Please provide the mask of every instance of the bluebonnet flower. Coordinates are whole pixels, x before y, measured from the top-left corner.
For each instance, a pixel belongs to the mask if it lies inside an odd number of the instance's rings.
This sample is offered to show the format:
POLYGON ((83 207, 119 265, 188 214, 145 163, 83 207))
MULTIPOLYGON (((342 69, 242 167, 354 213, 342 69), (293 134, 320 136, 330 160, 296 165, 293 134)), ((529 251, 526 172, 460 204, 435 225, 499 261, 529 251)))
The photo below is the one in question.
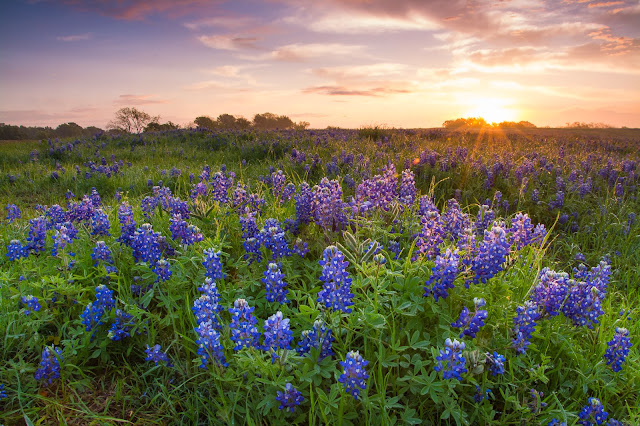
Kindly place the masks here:
POLYGON ((504 374, 505 370, 504 364, 506 360, 505 356, 501 355, 494 351, 494 354, 486 353, 486 363, 489 367, 490 372, 493 376, 500 375, 504 374))
POLYGON ((388 250, 392 253, 394 254, 394 260, 398 259, 402 249, 400 244, 401 243, 395 240, 392 240, 388 242, 388 250))
POLYGON ((37 253, 45 251, 46 236, 46 232, 47 228, 46 221, 44 216, 40 216, 33 219, 29 220, 30 227, 29 232, 27 239, 27 248, 29 251, 37 253))
POLYGON ((321 180, 320 184, 315 186, 313 190, 313 197, 311 203, 311 209, 314 220, 322 228, 333 231, 338 231, 344 229, 347 225, 347 218, 344 211, 344 203, 342 199, 342 188, 337 180, 330 180, 325 177, 321 180))
POLYGON ((518 354, 524 354, 527 348, 530 344, 530 340, 533 332, 535 330, 536 322, 539 318, 539 316, 535 302, 531 301, 526 301, 524 306, 517 306, 517 315, 514 319, 515 328, 514 331, 514 337, 512 346, 518 354))
POLYGON ((222 269, 221 251, 216 251, 212 249, 207 249, 203 250, 204 260, 202 263, 205 268, 205 276, 210 278, 213 280, 223 280, 226 276, 222 269))
POLYGON ((205 196, 207 194, 208 188, 206 183, 204 182, 200 182, 198 183, 193 185, 190 195, 193 200, 201 196, 205 196))
POLYGON ((274 261, 283 257, 292 255, 292 251, 289 247, 288 242, 286 238, 285 233, 277 219, 270 218, 265 221, 264 226, 257 236, 257 238, 264 246, 266 248, 272 251, 272 258, 274 261))
POLYGON ((150 219, 152 215, 153 217, 154 212, 159 204, 159 201, 157 197, 148 196, 143 198, 141 202, 141 208, 146 219, 150 219))
POLYGON ((91 204, 95 207, 99 207, 101 204, 101 198, 96 188, 94 187, 95 188, 91 188, 91 192, 89 198, 91 202, 91 204))
POLYGON ((458 273, 459 259, 458 250, 451 251, 450 249, 446 249, 444 255, 438 255, 435 261, 435 265, 432 269, 432 273, 428 280, 425 283, 425 291, 424 296, 426 297, 432 295, 437 302, 439 298, 444 298, 448 297, 448 290, 454 288, 454 282, 458 273))
POLYGON ((21 298, 21 302, 27 306, 24 313, 28 316, 31 312, 32 311, 38 312, 41 308, 38 298, 32 295, 28 295, 26 296, 22 296, 21 298))
POLYGON ((495 223, 491 230, 484 230, 484 241, 479 245, 477 253, 472 262, 471 269, 475 274, 472 280, 474 284, 485 283, 503 269, 502 265, 506 260, 507 255, 509 254, 510 246, 506 238, 506 233, 503 227, 495 223))
POLYGON ((402 172, 402 174, 399 192, 399 198, 400 202, 407 206, 412 206, 415 201, 417 191, 415 183, 415 177, 413 171, 407 169, 402 172))
POLYGON ((231 200, 231 206, 235 209, 239 210, 248 203, 248 195, 246 186, 240 182, 238 182, 235 189, 232 193, 231 200))
POLYGON ((531 300, 538 306, 540 313, 540 317, 546 315, 555 316, 559 314, 565 300, 570 287, 574 286, 574 281, 569 278, 568 274, 562 272, 558 273, 545 267, 540 273, 539 279, 539 283, 535 286, 531 295, 531 300))
POLYGON ((7 247, 7 254, 6 254, 10 261, 14 261, 19 259, 22 257, 28 257, 28 252, 26 248, 19 240, 13 239, 7 247))
POLYGON ((422 224, 422 232, 417 236, 415 245, 416 249, 412 261, 417 260, 421 255, 425 255, 428 259, 434 259, 440 252, 439 245, 443 242, 445 233, 443 224, 439 214, 437 211, 431 211, 422 216, 421 220, 422 224))
POLYGON ((115 320, 112 325, 108 333, 109 338, 114 341, 119 341, 127 337, 130 337, 130 332, 134 325, 133 321, 133 316, 126 312, 116 308, 115 316, 115 320))
POLYGON ((212 188, 212 192, 211 192, 213 200, 221 204, 228 204, 228 193, 229 189, 233 186, 234 182, 235 175, 231 173, 226 174, 222 171, 218 171, 212 176, 210 184, 212 188))
POLYGON ((586 262, 586 258, 583 253, 579 252, 574 256, 574 259, 579 262, 586 262))
POLYGON ((0 384, 0 399, 2 399, 7 398, 7 394, 4 388, 4 384, 0 384))
POLYGON ((358 351, 350 351, 347 355, 345 361, 339 362, 344 369, 338 380, 341 383, 345 386, 345 390, 353 396, 357 401, 361 389, 366 389, 366 381, 369 377, 369 376, 365 369, 369 362, 362 357, 358 351))
POLYGON ((108 264, 113 264, 112 257, 112 253, 110 249, 104 241, 98 241, 93 249, 91 256, 94 261, 94 266, 98 266, 100 261, 104 262, 108 264))
POLYGON ((40 368, 35 371, 35 380, 46 380, 50 385, 54 379, 60 378, 61 374, 60 360, 62 360, 62 350, 53 346, 49 347, 45 346, 41 357, 40 368))
POLYGON ((212 361, 221 366, 227 366, 226 359, 223 351, 223 347, 220 341, 221 336, 211 320, 202 322, 194 329, 200 338, 195 342, 198 346, 197 354, 201 357, 201 363, 200 368, 206 369, 208 364, 212 361))
POLYGON ((124 244, 131 246, 135 233, 137 225, 133 217, 133 212, 131 206, 127 202, 123 202, 118 209, 118 219, 121 225, 121 235, 117 240, 124 244))
POLYGON ((253 314, 255 307, 250 307, 245 299, 237 299, 234 303, 233 308, 228 309, 232 316, 232 320, 229 326, 231 330, 231 340, 236 343, 234 350, 236 351, 240 350, 244 347, 259 347, 259 339, 261 334, 256 328, 257 320, 253 314))
POLYGON ((489 395, 492 393, 491 389, 487 389, 483 392, 481 387, 477 385, 476 386, 476 391, 473 397, 474 401, 474 402, 479 403, 483 401, 484 399, 488 399, 489 395))
POLYGON ((290 346, 293 338, 290 330, 289 319, 283 317, 283 313, 279 311, 267 319, 264 324, 264 342, 263 349, 272 353, 272 364, 279 357, 277 353, 278 349, 284 349, 291 350, 290 346))
POLYGON ((318 358, 319 361, 329 356, 333 356, 332 345, 333 341, 335 340, 332 334, 332 330, 326 327, 321 320, 315 320, 312 330, 306 330, 302 332, 301 339, 296 350, 301 355, 309 353, 312 348, 319 348, 320 350, 318 358))
POLYGON ((115 302, 112 291, 103 285, 98 285, 95 290, 96 294, 96 300, 87 305, 85 309, 81 315, 82 323, 85 327, 86 332, 96 328, 103 323, 102 321, 103 315, 111 311, 115 306, 115 302))
POLYGON ((168 280, 172 274, 169 262, 165 259, 161 259, 153 264, 152 270, 156 275, 156 282, 163 282, 168 280))
POLYGON ((549 426, 567 426, 567 424, 566 422, 562 422, 558 420, 555 418, 554 418, 546 425, 549 426))
POLYGON ((123 193, 122 190, 118 189, 118 191, 117 189, 114 195, 114 199, 118 202, 121 202, 122 197, 123 193))
POLYGON ((11 223, 16 219, 20 219, 21 217, 21 212, 19 208, 14 204, 7 204, 5 208, 7 211, 7 219, 9 223, 11 223))
POLYGON ((420 207, 419 208, 419 214, 420 216, 424 216, 428 214, 428 213, 432 213, 434 212, 439 214, 439 211, 435 205, 432 198, 429 196, 425 195, 420 198, 419 203, 420 207))
POLYGON ((555 196, 555 199, 549 202, 549 209, 552 210, 556 208, 562 208, 564 204, 564 192, 560 190, 558 190, 555 196))
POLYGON ((145 223, 140 226, 135 232, 131 241, 131 246, 133 250, 133 255, 136 262, 146 262, 150 264, 155 264, 161 257, 161 250, 159 242, 160 233, 154 232, 151 224, 145 223))
POLYGON ((547 403, 543 402, 542 399, 544 397, 544 393, 532 388, 530 390, 530 394, 531 400, 528 404, 529 408, 532 413, 537 413, 547 406, 547 403))
POLYGON ((283 170, 277 170, 271 174, 272 193, 275 199, 279 202, 286 182, 286 177, 282 171, 283 170))
POLYGON ((546 235, 546 230, 542 224, 540 224, 535 228, 527 214, 518 213, 512 222, 512 226, 509 230, 510 236, 509 240, 511 245, 517 250, 519 250, 528 245, 535 243, 540 244, 546 235))
POLYGON ((276 263, 269 263, 267 270, 263 273, 265 277, 261 280, 266 286, 266 298, 268 302, 289 303, 287 297, 288 291, 285 287, 288 285, 283 281, 284 275, 276 263))
POLYGON ((294 244, 293 248, 293 252, 301 257, 303 257, 309 252, 308 245, 307 243, 298 238, 294 244))
POLYGON ((448 235, 450 240, 454 241, 459 239, 464 236, 465 229, 471 226, 471 222, 468 215, 462 212, 459 203, 454 198, 447 201, 447 208, 442 217, 442 220, 446 234, 448 235))
POLYGON ((323 269, 319 280, 324 281, 322 290, 318 294, 318 300, 324 307, 349 313, 353 310, 349 307, 354 304, 352 300, 354 295, 351 292, 351 279, 346 269, 348 266, 348 262, 344 260, 344 254, 334 246, 328 246, 323 253, 323 257, 319 262, 323 269))
POLYGON ((283 202, 290 200, 294 195, 296 192, 296 186, 292 183, 288 183, 282 192, 280 199, 283 202))
POLYGON ((154 345, 152 349, 147 343, 147 346, 145 352, 147 356, 144 361, 150 361, 154 362, 157 367, 159 362, 165 362, 168 367, 173 367, 166 353, 161 350, 161 346, 158 344, 154 345))
POLYGON ((243 246, 246 252, 245 259, 249 261, 249 265, 254 261, 261 262, 262 258, 262 254, 260 249, 261 243, 257 238, 259 231, 256 224, 256 220, 254 215, 251 214, 246 216, 240 216, 239 218, 242 230, 243 246))
POLYGON ((479 309, 487 304, 483 298, 474 298, 475 312, 472 317, 467 307, 464 307, 457 321, 451 324, 452 327, 457 328, 461 328, 463 329, 460 335, 461 339, 464 335, 475 338, 480 328, 485 325, 484 322, 488 316, 488 311, 479 309))
POLYGON ((280 403, 279 409, 282 410, 286 408, 292 413, 297 405, 298 407, 304 400, 304 398, 300 392, 290 383, 286 383, 284 392, 278 391, 277 392, 276 400, 280 403))
POLYGON ((622 365, 629 353, 630 349, 632 346, 631 340, 629 336, 629 331, 625 328, 616 327, 615 331, 615 335, 611 341, 607 342, 608 347, 605 353, 605 357, 607 361, 607 365, 611 365, 611 367, 614 372, 618 372, 622 369, 622 365))
POLYGON ((587 271, 586 266, 581 264, 574 276, 575 280, 574 284, 569 289, 567 298, 562 307, 562 311, 564 315, 571 319, 576 326, 586 326, 593 329, 593 324, 599 324, 598 318, 605 313, 602 309, 602 303, 605 297, 611 273, 611 267, 604 259, 599 265, 587 271))
POLYGON ((76 237, 78 232, 70 222, 65 222, 64 224, 59 226, 56 230, 56 234, 51 237, 54 241, 54 245, 52 249, 52 256, 57 256, 60 250, 63 250, 67 245, 71 244, 76 237))
POLYGON ((464 230, 463 234, 457 243, 457 247, 458 251, 462 253, 460 260, 461 264, 467 267, 473 264, 473 260, 477 254, 478 250, 476 236, 471 227, 469 227, 464 230))
MULTIPOLYGON (((91 201, 87 195, 84 195, 82 201, 78 203, 71 203, 65 216, 67 221, 72 222, 86 222, 91 220, 96 208, 91 201)), ((56 213, 59 215, 59 212, 56 213)), ((61 208, 57 207, 61 210, 61 208)))
POLYGON ((538 204, 539 202, 539 190, 537 189, 533 189, 531 196, 531 202, 534 204, 538 204))
POLYGON ((187 246, 203 240, 203 236, 198 227, 192 225, 188 225, 186 221, 183 220, 181 215, 178 214, 170 218, 170 224, 169 228, 172 235, 172 240, 180 241, 187 246))
POLYGON ((465 359, 462 352, 465 348, 465 344, 454 339, 453 341, 448 337, 445 342, 445 350, 440 350, 440 355, 436 359, 439 364, 435 367, 435 371, 443 371, 443 381, 451 378, 455 378, 462 382, 462 378, 461 374, 467 372, 465 365, 465 359))
POLYGON ((312 217, 312 202, 314 195, 309 185, 305 180, 300 185, 295 196, 294 197, 295 201, 296 213, 296 222, 298 226, 307 223, 311 221, 312 217))
POLYGON ((204 294, 194 301, 192 309, 197 322, 199 324, 206 322, 211 322, 212 326, 219 329, 221 327, 218 315, 222 308, 218 303, 217 290, 215 292, 211 291, 204 294))
POLYGON ((68 220, 67 215, 62 208, 58 205, 54 205, 47 209, 45 213, 45 217, 48 218, 47 225, 47 230, 53 229, 68 220))
POLYGON ((608 417, 608 413, 604 409, 599 399, 593 397, 588 400, 589 402, 581 411, 578 416, 580 420, 577 422, 581 425, 586 426, 599 425, 604 423, 608 417))

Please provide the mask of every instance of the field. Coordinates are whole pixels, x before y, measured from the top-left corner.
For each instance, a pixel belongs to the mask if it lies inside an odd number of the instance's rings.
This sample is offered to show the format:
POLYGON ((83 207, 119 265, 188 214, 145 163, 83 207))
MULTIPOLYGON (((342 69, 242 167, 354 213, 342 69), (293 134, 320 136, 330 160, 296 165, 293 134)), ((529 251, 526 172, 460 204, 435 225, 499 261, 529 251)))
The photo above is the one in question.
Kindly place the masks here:
POLYGON ((216 132, 200 129, 118 136, 101 135, 88 140, 0 142, 0 366, 0 424, 479 424, 640 424, 640 324, 640 199, 640 132, 636 130, 551 130, 459 132, 365 128, 357 130, 255 131, 216 132))

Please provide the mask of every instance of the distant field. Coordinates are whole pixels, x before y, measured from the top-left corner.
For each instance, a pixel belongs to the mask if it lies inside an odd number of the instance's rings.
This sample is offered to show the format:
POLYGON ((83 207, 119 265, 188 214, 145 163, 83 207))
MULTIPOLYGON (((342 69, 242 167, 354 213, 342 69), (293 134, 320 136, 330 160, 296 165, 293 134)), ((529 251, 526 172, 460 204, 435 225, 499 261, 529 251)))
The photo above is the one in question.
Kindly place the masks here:
POLYGON ((515 130, 371 129, 252 132, 213 132, 202 129, 64 141, 0 141, 0 337, 0 382, 7 396, 0 401, 0 424, 100 423, 339 424, 553 424, 552 419, 574 425, 591 397, 597 398, 611 418, 630 424, 640 423, 639 291, 640 275, 640 129, 535 129, 515 130))

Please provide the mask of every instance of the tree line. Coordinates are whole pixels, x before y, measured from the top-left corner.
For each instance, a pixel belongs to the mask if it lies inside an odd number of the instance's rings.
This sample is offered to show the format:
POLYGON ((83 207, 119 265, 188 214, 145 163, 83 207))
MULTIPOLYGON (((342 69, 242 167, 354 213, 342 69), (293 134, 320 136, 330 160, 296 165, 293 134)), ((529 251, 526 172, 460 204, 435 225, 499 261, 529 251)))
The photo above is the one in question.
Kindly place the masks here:
POLYGON ((510 121, 505 121, 498 123, 488 124, 484 118, 480 117, 470 117, 468 118, 460 118, 453 120, 448 120, 443 123, 443 127, 447 129, 458 130, 487 127, 502 128, 515 129, 536 128, 537 126, 527 121, 514 122, 510 121))
POLYGON ((89 126, 85 128, 73 122, 58 125, 56 128, 48 127, 32 127, 13 125, 8 125, 0 122, 0 140, 34 140, 52 138, 87 138, 103 132, 103 130, 94 126, 89 126))

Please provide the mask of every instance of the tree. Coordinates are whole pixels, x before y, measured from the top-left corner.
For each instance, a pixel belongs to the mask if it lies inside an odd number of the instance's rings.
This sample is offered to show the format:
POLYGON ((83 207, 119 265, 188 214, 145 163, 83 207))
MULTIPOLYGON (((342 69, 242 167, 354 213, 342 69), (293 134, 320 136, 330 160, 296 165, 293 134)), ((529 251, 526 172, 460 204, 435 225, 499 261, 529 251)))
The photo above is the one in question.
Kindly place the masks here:
POLYGON ((294 129, 299 130, 303 130, 307 129, 310 125, 310 123, 306 121, 301 121, 294 124, 294 129))
POLYGON ((254 127, 261 130, 286 129, 294 127, 293 121, 288 117, 283 115, 281 116, 271 113, 267 112, 262 114, 257 114, 254 116, 253 123, 254 127))
POLYGON ((199 127, 211 129, 215 129, 217 127, 217 123, 214 120, 207 116, 199 116, 194 120, 195 124, 199 127))
POLYGON ((77 124, 73 122, 68 122, 70 123, 61 124, 56 128, 55 133, 57 137, 61 138, 82 137, 83 135, 83 128, 77 124))
POLYGON ((236 124, 236 119, 233 115, 224 113, 218 116, 217 121, 218 126, 224 129, 231 129, 235 128, 236 124))
POLYGON ((155 132, 160 131, 175 130, 179 128, 179 126, 169 121, 167 123, 161 124, 157 122, 153 122, 149 123, 146 127, 144 131, 147 132, 155 132))
POLYGON ((251 128, 252 123, 247 119, 243 117, 237 117, 236 120, 235 127, 239 129, 247 129, 251 128))
POLYGON ((115 117, 107 126, 108 129, 129 133, 141 133, 150 123, 159 121, 160 117, 159 116, 151 117, 148 113, 139 110, 134 107, 125 107, 117 111, 115 117))

